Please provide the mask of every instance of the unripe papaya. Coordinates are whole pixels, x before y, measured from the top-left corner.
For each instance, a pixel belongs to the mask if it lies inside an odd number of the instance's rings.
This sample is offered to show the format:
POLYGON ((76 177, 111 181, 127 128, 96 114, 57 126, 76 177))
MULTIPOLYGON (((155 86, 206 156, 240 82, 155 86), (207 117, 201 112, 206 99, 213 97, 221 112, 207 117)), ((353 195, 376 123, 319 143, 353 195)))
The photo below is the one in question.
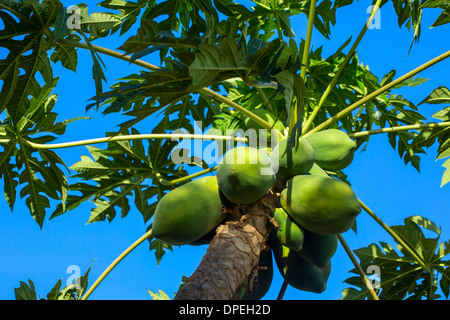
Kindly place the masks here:
POLYGON ((308 173, 314 164, 315 154, 313 147, 304 138, 299 138, 297 145, 292 147, 289 151, 287 151, 288 143, 288 138, 285 138, 278 143, 274 148, 271 155, 271 160, 273 169, 276 174, 277 179, 284 183, 291 178, 297 175, 308 173))
POLYGON ((267 293, 272 283, 273 277, 273 268, 272 253, 270 247, 269 250, 262 250, 260 254, 260 258, 258 264, 257 275, 252 285, 253 286, 252 290, 247 292, 243 299, 250 300, 259 300, 263 298, 267 293))
MULTIPOLYGON (((278 137, 280 141, 285 130, 285 128, 283 124, 275 115, 268 111, 259 107, 258 109, 249 110, 259 117, 266 121, 274 127, 271 129, 277 129, 280 133, 278 137)), ((254 129, 256 132, 256 137, 259 139, 258 142, 266 142, 271 141, 271 130, 264 129, 263 127, 247 116, 244 122, 247 130, 250 129, 254 129)))
POLYGON ((315 163, 314 164, 309 172, 310 175, 318 175, 328 177, 328 174, 319 166, 315 163))
POLYGON ((285 188, 281 193, 280 204, 297 224, 298 223, 301 227, 320 234, 338 234, 346 232, 352 225, 356 217, 361 211, 361 207, 355 194, 349 185, 342 181, 329 177, 314 175, 298 175, 288 181, 285 188))
POLYGON ((337 249, 338 245, 338 240, 337 235, 326 235, 320 234, 304 229, 304 237, 302 250, 297 252, 300 257, 312 264, 320 268, 326 267, 335 253, 337 249))
POLYGON ((212 240, 216 234, 216 228, 219 226, 216 226, 208 233, 197 240, 190 242, 187 244, 194 246, 209 245, 212 240))
POLYGON ((283 208, 276 208, 274 211, 274 218, 278 224, 279 227, 276 231, 276 235, 279 242, 283 245, 293 250, 297 251, 302 249, 304 237, 302 228, 294 222, 285 211, 283 208))
POLYGON ((217 168, 217 179, 219 187, 225 197, 231 202, 235 204, 250 204, 263 197, 268 190, 275 182, 276 177, 270 166, 270 158, 265 150, 245 146, 241 146, 229 150, 224 156, 217 168))
POLYGON ((172 245, 184 245, 198 240, 210 232, 228 216, 222 213, 221 208, 222 204, 219 196, 219 192, 217 180, 215 176, 206 176, 187 183, 172 190, 163 196, 157 205, 155 211, 153 218, 152 235, 156 238, 172 245))
POLYGON ((347 167, 353 161, 354 155, 357 145, 345 132, 337 129, 328 129, 314 133, 304 138, 304 139, 308 141, 313 148, 315 153, 315 163, 319 165, 322 169, 329 170, 341 170, 347 167))
POLYGON ((319 268, 308 262, 298 255, 295 250, 292 250, 284 246, 277 240, 276 236, 272 231, 269 235, 269 242, 273 252, 278 269, 285 281, 291 286, 299 290, 317 293, 322 293, 325 289, 331 269, 331 262, 324 268, 319 268))

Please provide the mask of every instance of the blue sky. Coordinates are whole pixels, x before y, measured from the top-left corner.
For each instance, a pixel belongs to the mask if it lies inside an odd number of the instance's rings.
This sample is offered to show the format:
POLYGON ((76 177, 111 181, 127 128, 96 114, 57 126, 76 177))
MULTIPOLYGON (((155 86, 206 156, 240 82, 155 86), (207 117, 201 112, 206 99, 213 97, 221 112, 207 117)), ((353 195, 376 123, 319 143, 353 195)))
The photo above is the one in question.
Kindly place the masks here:
MULTIPOLYGON (((101 222, 85 225, 90 213, 91 205, 87 203, 70 212, 50 221, 45 221, 42 231, 30 215, 24 201, 17 199, 14 212, 10 211, 5 201, 0 199, 0 233, 2 240, 0 246, 0 299, 14 299, 14 287, 18 287, 20 281, 33 280, 38 293, 44 297, 60 278, 64 284, 72 279, 72 266, 79 267, 82 274, 92 265, 90 280, 91 285, 116 257, 147 230, 139 211, 132 209, 126 218, 116 217, 111 223, 101 222)), ((418 214, 430 219, 443 228, 442 239, 450 239, 449 210, 445 205, 450 197, 450 185, 440 188, 440 181, 444 170, 441 166, 443 161, 436 161, 436 148, 429 149, 427 155, 422 157, 420 174, 410 165, 405 165, 389 144, 386 135, 375 135, 366 151, 358 152, 353 163, 345 171, 358 197, 389 225, 402 224, 405 217, 418 214)), ((91 295, 89 299, 150 299, 147 289, 154 291, 162 290, 172 297, 177 290, 183 275, 188 276, 193 273, 206 250, 206 246, 196 247, 187 246, 174 248, 173 252, 168 251, 158 267, 153 253, 146 242, 138 247, 117 266, 91 295)), ((368 30, 360 46, 358 54, 361 61, 370 67, 373 73, 381 77, 395 67, 398 77, 449 49, 442 37, 450 31, 448 26, 428 29, 437 16, 437 11, 425 11, 421 39, 408 55, 412 34, 405 28, 400 29, 391 3, 380 11, 380 29, 368 30)), ((95 94, 91 71, 90 53, 79 49, 79 62, 76 74, 68 71, 57 64, 54 75, 61 75, 56 91, 58 99, 55 109, 60 115, 60 120, 85 115, 84 111, 87 100, 95 94)), ((354 40, 367 18, 367 1, 361 1, 354 5, 340 10, 336 26, 332 30, 333 43, 316 33, 313 34, 313 50, 324 45, 324 57, 332 53, 352 35, 354 40)), ((340 246, 332 261, 332 269, 326 292, 319 295, 288 288, 284 299, 340 299, 342 290, 347 286, 341 281, 349 277, 348 271, 354 267, 340 246)), ((70 141, 104 136, 106 131, 112 131, 122 120, 116 115, 101 116, 92 111, 87 114, 92 120, 79 121, 69 125, 63 141, 70 141)), ((353 250, 382 240, 393 244, 392 239, 364 211, 358 218, 358 234, 348 230, 343 236, 353 250)), ((446 71, 450 69, 450 60, 424 71, 420 76, 432 79, 419 88, 406 88, 396 91, 418 104, 435 88, 441 85, 450 87, 450 80, 446 71)), ((102 56, 106 66, 106 76, 110 85, 117 79, 140 69, 125 62, 102 56)), ((88 154, 85 147, 58 150, 58 154, 70 165, 79 160, 81 154, 88 154)), ((291 22, 298 37, 305 37, 307 20, 301 17, 291 22)), ((276 268, 273 284, 265 299, 275 299, 282 282, 276 268)), ((97 44, 116 49, 124 39, 115 38, 112 42, 101 40, 97 44)), ((428 116, 444 107, 423 105, 421 112, 428 116)), ((61 1, 68 6, 76 3, 61 1)), ((97 1, 85 1, 90 6, 97 1)))

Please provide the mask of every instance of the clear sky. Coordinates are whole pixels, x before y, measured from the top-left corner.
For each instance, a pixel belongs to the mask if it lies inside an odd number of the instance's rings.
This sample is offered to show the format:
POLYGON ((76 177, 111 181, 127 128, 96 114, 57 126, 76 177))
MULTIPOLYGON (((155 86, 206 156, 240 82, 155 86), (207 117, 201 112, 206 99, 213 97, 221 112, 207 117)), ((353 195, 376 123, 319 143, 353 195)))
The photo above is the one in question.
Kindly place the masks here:
MULTIPOLYGON (((42 231, 30 215, 24 201, 18 198, 12 213, 4 200, 0 198, 0 299, 14 299, 14 288, 30 279, 34 282, 37 291, 43 298, 60 278, 64 286, 73 279, 73 270, 79 269, 82 274, 92 265, 90 276, 91 285, 117 256, 146 231, 141 214, 134 209, 124 218, 116 217, 111 223, 101 222, 86 225, 92 206, 89 202, 74 210, 50 221, 45 221, 42 231)), ((436 148, 429 149, 427 155, 422 157, 420 174, 410 165, 405 166, 395 150, 391 148, 385 135, 374 135, 366 151, 357 153, 354 162, 345 171, 358 197, 389 225, 402 224, 405 217, 418 214, 430 219, 443 228, 442 239, 450 239, 449 210, 447 205, 450 194, 449 184, 440 189, 440 181, 444 170, 441 166, 444 161, 436 161, 436 148)), ((172 298, 179 286, 183 275, 190 276, 197 266, 206 250, 206 246, 197 247, 183 246, 167 252, 157 267, 154 252, 149 252, 149 246, 147 241, 138 247, 117 266, 91 295, 89 299, 150 299, 147 289, 154 291, 163 290, 172 298)), ((396 69, 399 76, 448 50, 448 41, 442 41, 443 35, 449 34, 450 28, 445 26, 434 29, 428 29, 437 16, 437 11, 424 11, 422 35, 419 43, 407 55, 413 34, 405 28, 400 29, 391 2, 380 11, 379 29, 368 30, 359 50, 359 59, 380 78, 392 69, 396 69)), ((95 92, 91 71, 92 65, 89 52, 79 49, 79 61, 76 74, 66 70, 58 64, 54 68, 54 75, 61 75, 57 89, 58 101, 54 110, 60 114, 59 120, 67 119, 84 115, 87 101, 95 92)), ((326 40, 317 33, 313 33, 313 50, 324 45, 324 57, 332 53, 352 35, 354 40, 367 18, 367 1, 360 1, 354 5, 340 10, 336 26, 332 30, 333 42, 326 40)), ((288 288, 284 299, 341 299, 341 290, 348 286, 343 283, 353 266, 340 246, 332 261, 332 270, 326 291, 319 295, 288 288)), ((106 131, 115 130, 115 126, 123 120, 116 115, 101 116, 90 110, 92 120, 78 121, 68 126, 64 141, 70 141, 104 136, 106 131)), ((349 230, 344 236, 351 248, 356 249, 381 241, 394 242, 364 211, 358 218, 358 233, 349 230)), ((450 60, 424 71, 420 76, 432 79, 418 88, 406 88, 396 91, 418 104, 435 88, 441 85, 450 87, 450 79, 447 72, 450 68, 450 60)), ((106 65, 106 76, 111 86, 117 78, 139 71, 137 67, 109 57, 102 57, 106 65)), ((61 150, 57 153, 70 165, 79 160, 81 154, 88 155, 85 146, 61 150)), ((276 267, 273 284, 265 299, 275 299, 282 282, 276 267)), ((302 17, 291 22, 298 37, 304 37, 306 30, 306 20, 302 17)), ((115 49, 126 39, 115 36, 112 42, 107 39, 95 43, 115 49)), ((423 105, 421 112, 428 116, 444 107, 423 105)), ((70 1, 61 1, 68 6, 74 4, 70 1)), ((90 6, 97 1, 84 1, 90 6)))

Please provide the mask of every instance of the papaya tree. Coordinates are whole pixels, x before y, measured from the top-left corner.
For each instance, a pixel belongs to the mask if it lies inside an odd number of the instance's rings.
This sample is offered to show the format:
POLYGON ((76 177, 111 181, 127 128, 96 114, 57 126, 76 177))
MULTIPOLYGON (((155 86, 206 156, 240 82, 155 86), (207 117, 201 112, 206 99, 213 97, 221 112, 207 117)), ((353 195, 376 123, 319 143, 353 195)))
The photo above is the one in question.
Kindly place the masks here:
MULTIPOLYGON (((1 147, 0 170, 6 203, 13 210, 19 196, 40 228, 89 202, 93 205, 87 223, 113 221, 119 212, 124 219, 132 209, 142 214, 146 231, 111 263, 93 284, 88 281, 90 268, 79 279, 78 286, 56 283, 46 299, 86 299, 128 254, 145 242, 159 263, 174 246, 208 247, 194 272, 182 279, 174 300, 262 299, 273 284, 274 274, 281 274, 279 300, 288 287, 320 294, 326 290, 337 248, 343 248, 353 266, 341 299, 447 299, 450 292, 449 243, 440 239, 442 228, 422 215, 401 215, 404 223, 388 226, 352 187, 350 169, 361 152, 370 148, 373 137, 383 135, 404 164, 420 170, 420 162, 429 147, 437 150, 436 160, 444 160, 441 187, 446 188, 450 178, 450 107, 450 90, 441 83, 433 83, 434 89, 424 93, 425 78, 419 74, 442 65, 450 52, 436 53, 399 77, 394 65, 385 75, 375 75, 357 55, 365 37, 384 10, 392 12, 398 28, 408 29, 410 44, 404 52, 411 53, 420 45, 424 13, 432 12, 437 16, 431 27, 448 31, 450 3, 444 0, 374 0, 357 34, 349 34, 337 45, 333 28, 339 19, 349 19, 345 10, 359 4, 354 0, 254 1, 213 0, 105 0, 98 3, 79 4, 57 0, 0 0, 0 48, 2 55, 0 66, 1 147), (77 72, 89 64, 90 78, 81 80, 96 90, 76 113, 78 117, 58 121, 58 70, 77 72), (110 120, 103 136, 73 141, 63 140, 67 130, 77 122, 90 121, 84 112, 94 112, 110 120), (391 240, 350 248, 344 237, 349 233, 357 235, 362 214, 384 230, 391 240), (105 56, 130 65, 131 73, 114 75, 113 83, 107 88, 109 74, 105 56), (424 94, 419 104, 398 93, 402 88, 413 88, 424 94), (332 43, 333 51, 327 58, 323 47, 315 48, 315 35, 332 43), (63 150, 85 146, 89 152, 66 160, 63 150), (379 282, 368 279, 367 270, 378 269, 379 282), (91 62, 79 64, 80 52, 89 52, 91 62), (429 115, 425 105, 437 105, 441 109, 429 115), (300 19, 305 19, 305 29, 295 30, 300 19)), ((16 299, 37 299, 32 280, 14 289, 16 299)), ((163 291, 150 293, 154 299, 169 298, 163 291)), ((99 129, 90 123, 88 131, 99 129)))

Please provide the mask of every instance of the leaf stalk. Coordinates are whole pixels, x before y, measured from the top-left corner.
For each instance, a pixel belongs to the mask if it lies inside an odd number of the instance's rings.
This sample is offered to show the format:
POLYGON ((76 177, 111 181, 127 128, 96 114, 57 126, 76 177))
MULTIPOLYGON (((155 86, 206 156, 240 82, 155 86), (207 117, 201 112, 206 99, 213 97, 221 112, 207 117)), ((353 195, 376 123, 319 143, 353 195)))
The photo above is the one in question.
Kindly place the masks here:
POLYGON ((365 204, 359 199, 358 200, 358 201, 362 207, 375 221, 393 237, 395 241, 403 247, 419 265, 423 268, 425 272, 430 272, 430 269, 420 256, 417 254, 413 248, 403 241, 403 239, 396 233, 384 222, 365 204))
POLYGON ((34 143, 30 141, 26 141, 27 145, 36 149, 59 149, 64 148, 81 146, 93 144, 112 142, 132 140, 155 139, 185 139, 208 140, 222 140, 226 141, 247 142, 247 138, 243 137, 213 135, 191 134, 137 134, 135 135, 121 135, 110 137, 96 138, 77 141, 61 143, 49 144, 42 144, 34 143))
POLYGON ((307 33, 305 38, 305 42, 304 49, 302 57, 301 76, 302 80, 306 83, 306 72, 308 64, 309 58, 309 53, 311 45, 311 41, 314 23, 315 17, 316 4, 316 0, 312 0, 310 4, 310 9, 308 17, 307 33))
POLYGON ((361 266, 358 262, 352 251, 345 240, 341 234, 338 234, 338 239, 349 257, 356 269, 362 280, 366 286, 373 300, 379 300, 379 299, 365 273, 361 266))
POLYGON ((343 117, 347 115, 357 108, 369 101, 375 98, 385 92, 393 88, 403 82, 413 77, 421 72, 450 57, 450 51, 448 51, 432 59, 418 67, 407 73, 395 80, 387 84, 363 98, 341 111, 335 115, 329 118, 316 127, 307 132, 303 137, 306 137, 325 128, 329 126, 343 117))
POLYGON ((358 138, 370 135, 385 133, 401 131, 420 129, 427 128, 444 127, 446 127, 450 126, 450 121, 446 121, 448 122, 432 123, 425 123, 410 125, 397 126, 393 127, 389 127, 378 129, 364 131, 358 132, 350 133, 347 135, 351 138, 358 138))
POLYGON ((139 245, 151 236, 152 231, 151 229, 148 231, 138 239, 132 244, 115 259, 99 277, 80 299, 81 300, 86 300, 104 279, 114 268, 117 264, 121 261, 132 251, 139 245))
POLYGON ((382 0, 378 0, 374 6, 371 14, 367 20, 357 38, 349 51, 346 56, 344 61, 342 62, 334 76, 331 81, 327 87, 318 104, 313 110, 311 114, 306 121, 303 128, 303 132, 307 132, 316 116, 331 92, 334 88, 336 84, 338 79, 352 57, 357 48, 364 36, 369 26, 373 20, 377 11, 379 10, 382 0))

